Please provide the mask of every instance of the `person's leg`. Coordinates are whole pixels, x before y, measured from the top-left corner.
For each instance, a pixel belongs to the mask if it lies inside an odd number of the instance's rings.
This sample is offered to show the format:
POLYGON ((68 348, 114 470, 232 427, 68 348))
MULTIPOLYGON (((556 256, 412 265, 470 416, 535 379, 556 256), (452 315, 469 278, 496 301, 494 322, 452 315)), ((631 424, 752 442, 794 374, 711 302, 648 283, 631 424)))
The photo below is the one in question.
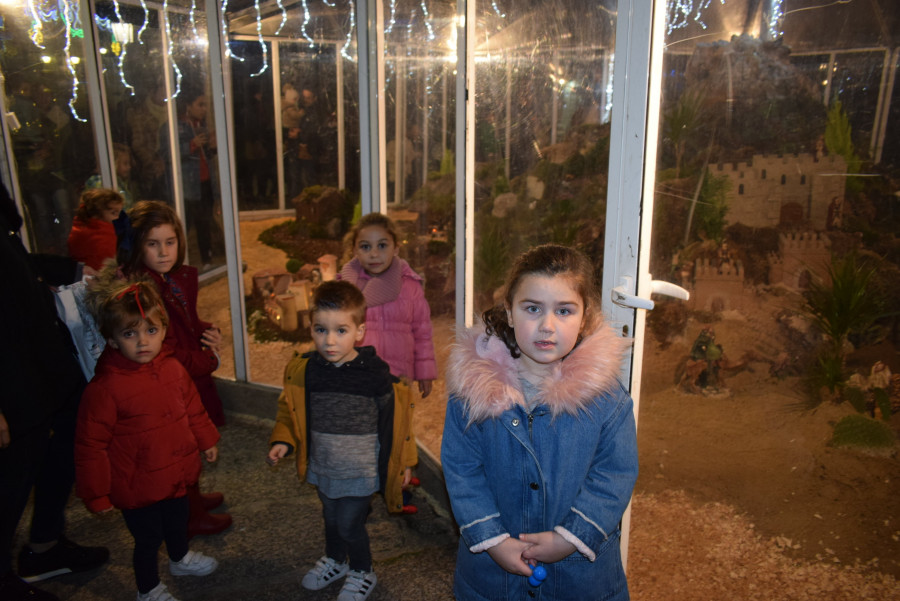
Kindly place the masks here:
POLYGON ((322 503, 324 523, 325 527, 325 555, 339 563, 344 563, 347 559, 347 547, 340 534, 339 521, 338 515, 339 511, 340 499, 330 499, 319 492, 318 495, 322 503))
POLYGON ((31 431, 15 433, 10 444, 7 448, 0 450, 0 576, 12 570, 12 548, 18 523, 25 509, 40 464, 46 449, 46 442, 49 436, 49 425, 31 431))
POLYGON ((366 527, 366 521, 369 511, 371 496, 364 497, 345 497, 337 500, 336 520, 340 537, 346 547, 349 558, 349 566, 351 570, 370 572, 372 568, 372 562, 369 538, 366 527))
POLYGON ((84 378, 77 374, 73 380, 73 387, 59 411, 53 417, 52 430, 42 468, 38 471, 35 483, 34 498, 34 509, 30 531, 30 542, 32 546, 54 543, 63 534, 65 527, 65 508, 70 496, 75 479, 74 450, 75 430, 78 408, 85 383, 84 378))
POLYGON ((160 502, 143 508, 122 510, 122 514, 128 528, 134 538, 133 565, 137 587, 140 593, 146 594, 156 587, 160 582, 158 571, 158 552, 164 538, 163 531, 163 520, 160 502))
POLYGON ((161 501, 163 536, 166 544, 168 556, 175 561, 181 560, 189 550, 187 529, 189 513, 189 507, 188 496, 161 501))
POLYGON ((211 181, 203 181, 201 184, 201 197, 196 218, 196 222, 198 242, 202 259, 204 263, 211 263, 213 257, 212 252, 212 235, 214 222, 215 200, 211 181))

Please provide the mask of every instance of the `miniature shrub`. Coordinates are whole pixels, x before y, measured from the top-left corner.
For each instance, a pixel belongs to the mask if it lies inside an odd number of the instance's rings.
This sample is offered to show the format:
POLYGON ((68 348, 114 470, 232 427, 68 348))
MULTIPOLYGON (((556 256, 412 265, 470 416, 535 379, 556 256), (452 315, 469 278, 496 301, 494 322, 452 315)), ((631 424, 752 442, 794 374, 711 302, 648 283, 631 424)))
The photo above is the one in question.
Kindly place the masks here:
POLYGON ((302 266, 302 264, 299 260, 295 258, 290 258, 286 263, 285 269, 290 273, 295 274, 299 271, 302 266))
POLYGON ((837 447, 850 446, 869 448, 889 448, 895 444, 896 439, 890 427, 886 424, 862 415, 851 415, 841 419, 835 426, 831 443, 837 447))
POLYGON ((864 391, 856 387, 847 387, 843 392, 843 396, 854 408, 858 412, 863 414, 866 410, 866 396, 864 391))

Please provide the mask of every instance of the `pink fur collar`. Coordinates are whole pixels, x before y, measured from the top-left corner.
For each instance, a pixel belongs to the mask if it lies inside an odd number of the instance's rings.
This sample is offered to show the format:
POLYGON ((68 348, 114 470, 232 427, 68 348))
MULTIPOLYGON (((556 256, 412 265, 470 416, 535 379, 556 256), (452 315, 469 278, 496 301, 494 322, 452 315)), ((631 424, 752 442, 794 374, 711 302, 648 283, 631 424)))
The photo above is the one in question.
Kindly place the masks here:
MULTIPOLYGON (((459 332, 451 351, 447 373, 448 391, 464 399, 470 424, 496 417, 517 404, 525 405, 517 370, 517 362, 500 339, 485 336, 483 328, 478 327, 459 332)), ((556 365, 551 376, 543 382, 540 391, 542 400, 550 409, 554 417, 563 413, 576 414, 602 392, 610 390, 617 385, 623 357, 631 343, 630 339, 622 338, 612 329, 604 325, 585 339, 562 361, 556 365)))

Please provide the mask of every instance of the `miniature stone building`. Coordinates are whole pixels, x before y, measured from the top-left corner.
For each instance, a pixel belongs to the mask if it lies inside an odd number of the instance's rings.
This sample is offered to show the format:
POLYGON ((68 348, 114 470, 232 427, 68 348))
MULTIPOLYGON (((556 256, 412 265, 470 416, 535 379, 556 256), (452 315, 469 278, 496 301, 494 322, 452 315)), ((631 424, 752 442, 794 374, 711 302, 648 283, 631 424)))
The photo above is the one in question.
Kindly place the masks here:
POLYGON ((728 209, 727 220, 731 223, 740 223, 752 227, 774 227, 780 225, 791 225, 818 230, 828 229, 829 206, 834 200, 839 204, 843 203, 846 174, 846 161, 838 155, 827 155, 819 157, 806 153, 794 155, 755 155, 749 162, 721 163, 710 170, 717 177, 727 176, 731 183, 727 196, 728 209))

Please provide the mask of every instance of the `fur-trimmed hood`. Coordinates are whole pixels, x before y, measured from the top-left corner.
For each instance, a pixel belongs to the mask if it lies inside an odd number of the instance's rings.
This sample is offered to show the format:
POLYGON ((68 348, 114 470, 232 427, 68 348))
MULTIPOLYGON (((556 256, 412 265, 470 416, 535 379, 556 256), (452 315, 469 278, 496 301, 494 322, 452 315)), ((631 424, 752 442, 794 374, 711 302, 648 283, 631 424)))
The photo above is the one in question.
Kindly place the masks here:
MULTIPOLYGON (((518 373, 518 359, 513 358, 505 345, 498 337, 485 335, 483 326, 459 331, 451 351, 447 374, 447 385, 450 393, 464 399, 466 413, 471 424, 496 417, 516 405, 525 405, 518 373)), ((588 336, 563 360, 556 364, 550 376, 543 381, 540 390, 541 401, 548 407, 554 417, 563 413, 576 414, 600 394, 612 389, 617 385, 623 358, 631 344, 630 339, 620 337, 612 328, 604 325, 588 336)))

